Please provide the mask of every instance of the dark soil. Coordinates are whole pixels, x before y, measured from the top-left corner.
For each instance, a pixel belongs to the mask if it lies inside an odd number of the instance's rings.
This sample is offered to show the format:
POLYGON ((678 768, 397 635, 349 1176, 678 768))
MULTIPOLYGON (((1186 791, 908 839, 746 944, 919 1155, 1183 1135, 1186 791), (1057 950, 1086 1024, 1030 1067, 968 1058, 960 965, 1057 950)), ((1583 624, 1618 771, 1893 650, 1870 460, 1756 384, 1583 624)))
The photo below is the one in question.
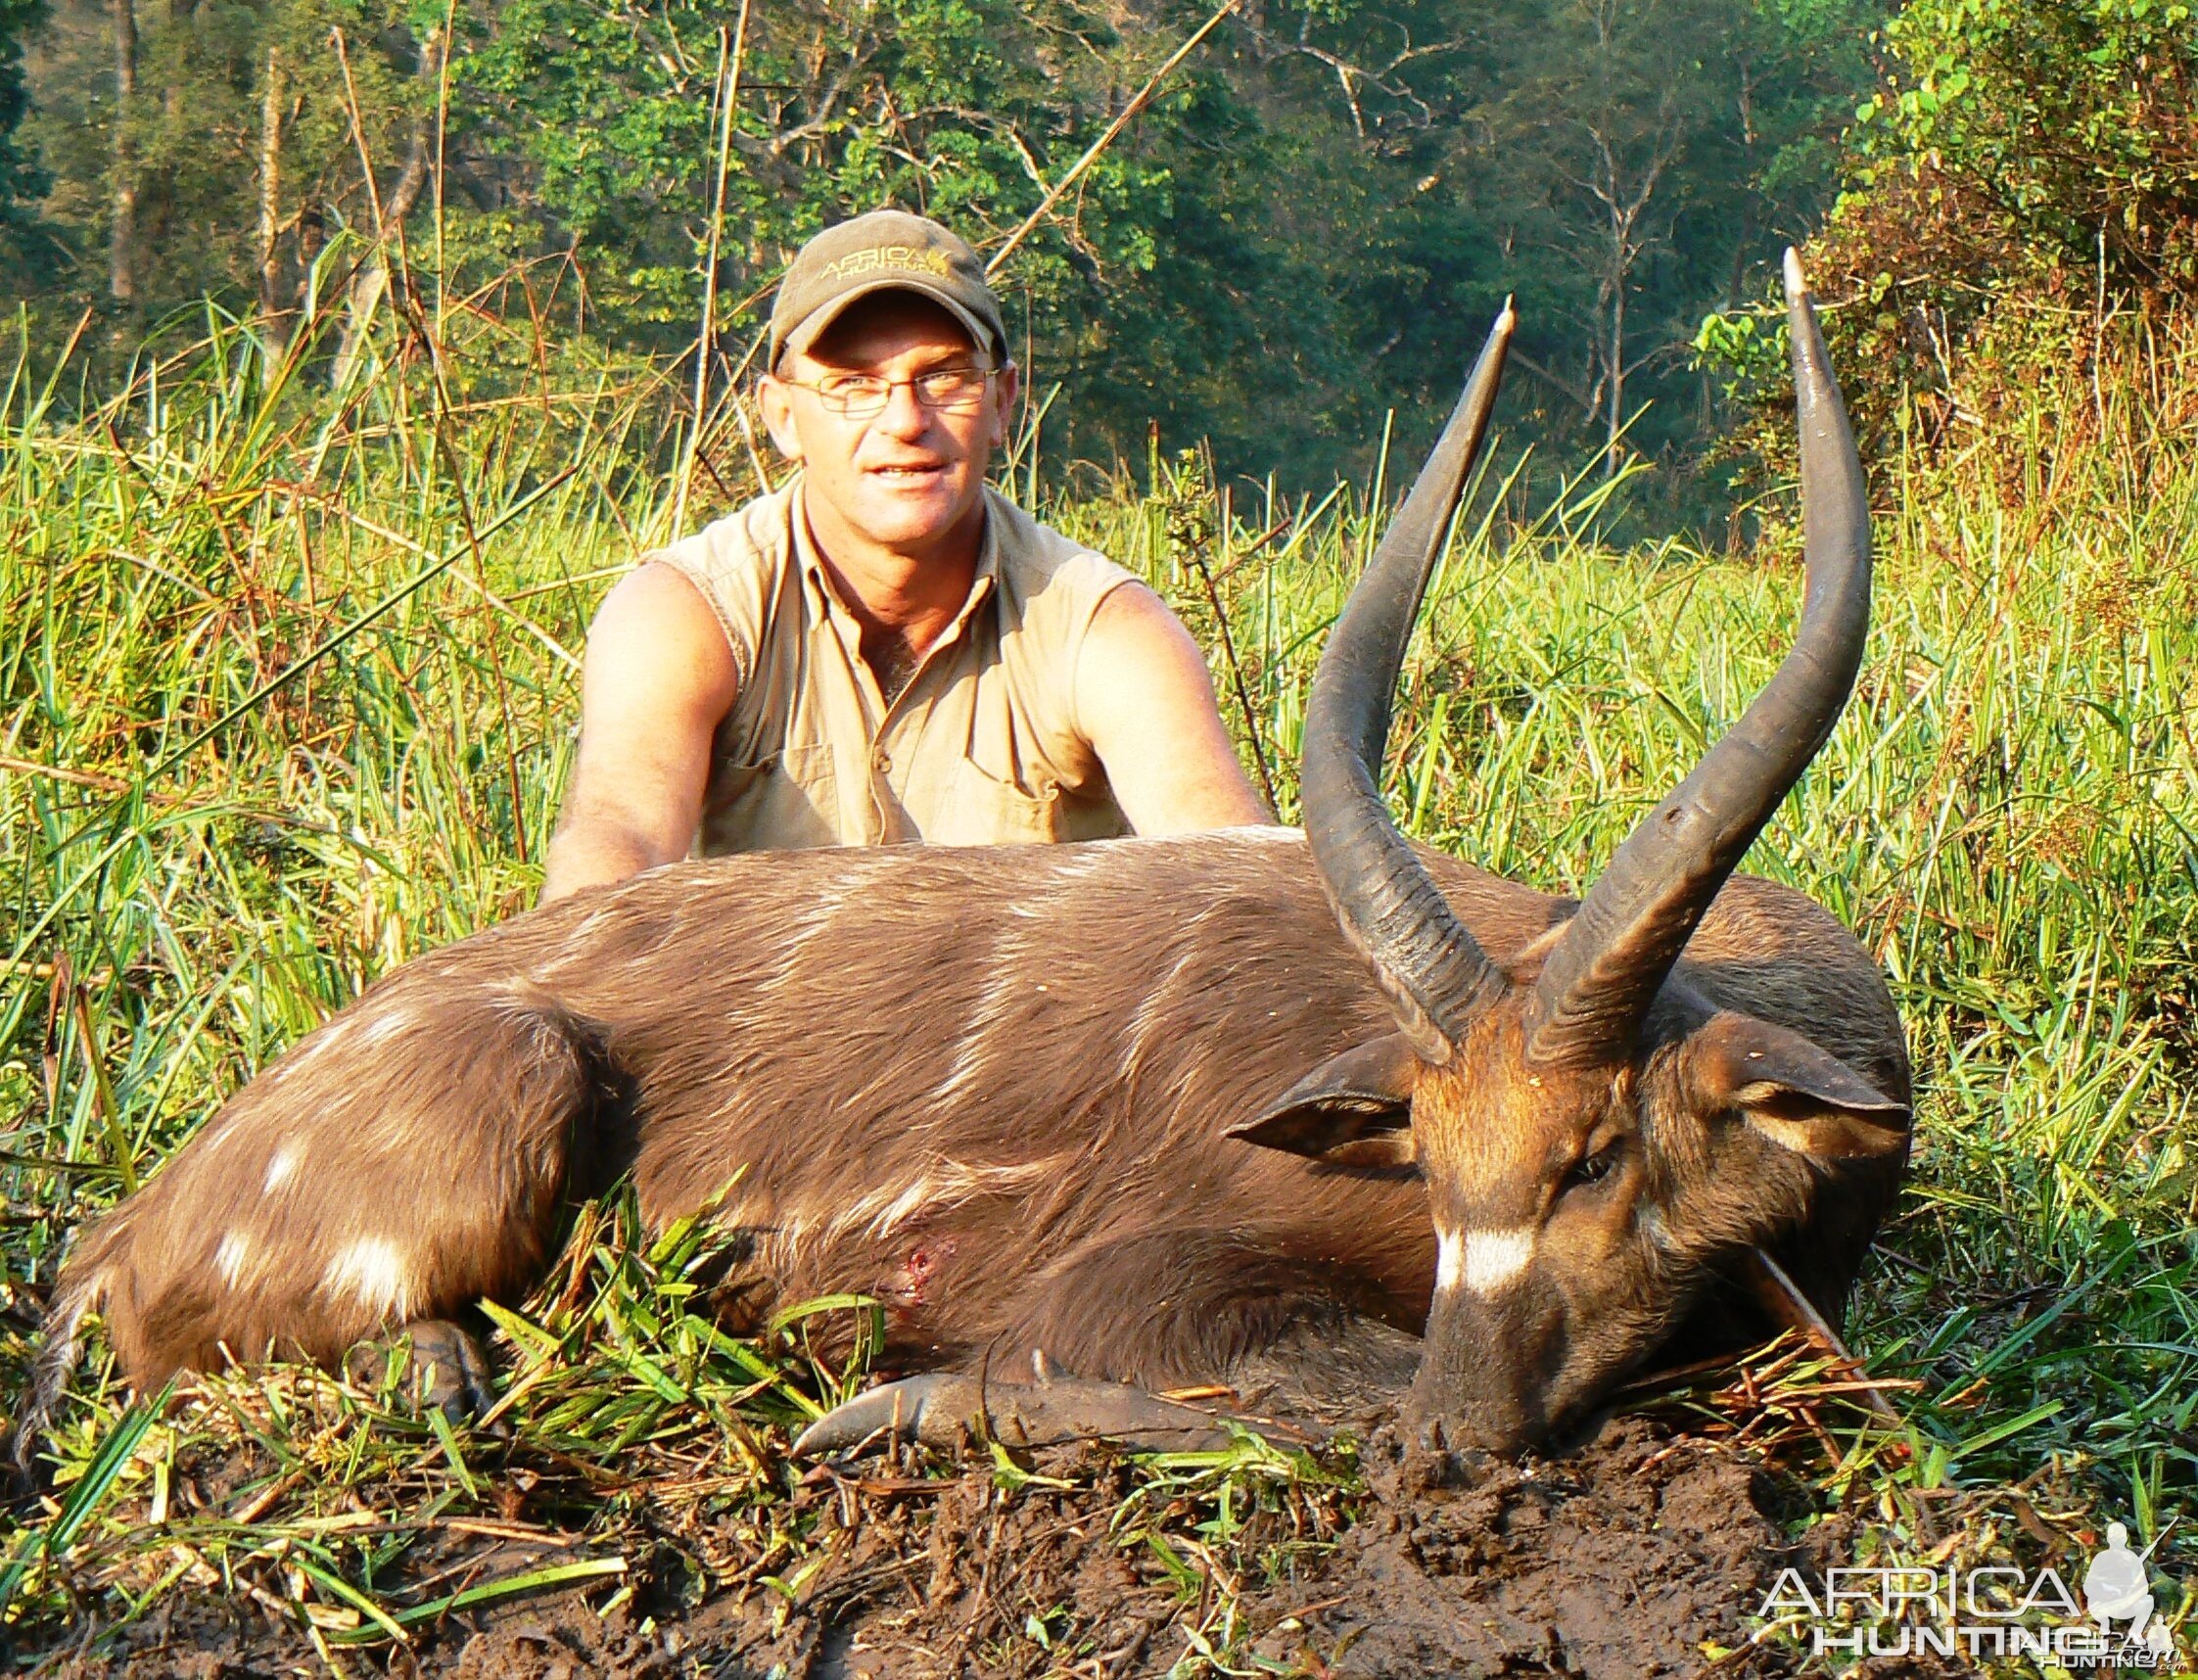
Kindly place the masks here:
MULTIPOLYGON (((337 1651, 344 1672, 532 1680, 899 1676, 1035 1675, 1163 1676, 1203 1638, 1219 1650, 1248 1638, 1253 1654, 1311 1676, 1767 1676, 1802 1671, 1789 1651, 1746 1648, 1751 1615, 1782 1568, 1852 1563, 1843 1522, 1817 1524, 1800 1544, 1784 1537, 1802 1494, 1730 1446, 1622 1420, 1574 1456, 1520 1465, 1412 1451, 1378 1433, 1360 1460, 1370 1495, 1328 1533, 1284 1510, 1259 1513, 1265 1543, 1198 1558, 1197 1513, 1163 1509, 1117 1529, 1112 1519, 1138 1482, 1120 1464, 1077 1461, 1069 1489, 1033 1482, 1004 1493, 984 1470, 950 1479, 813 1477, 801 1492, 828 1535, 825 1561, 791 1593, 761 1578, 773 1562, 758 1545, 757 1514, 658 1521, 652 1544, 626 1547, 633 1592, 604 1614, 615 1581, 454 1614, 402 1650, 337 1651), (1256 1558, 1238 1583, 1235 1627, 1196 1566, 1227 1567, 1256 1558), (1156 1524, 1170 1537, 1170 1558, 1139 1531, 1156 1524)), ((80 1626, 30 1670, 72 1680, 231 1680, 330 1670, 278 1602, 183 1595, 122 1629, 80 1626)), ((575 1560, 588 1549, 496 1540, 488 1574, 575 1560)), ((449 1568, 449 1542, 423 1550, 418 1568, 449 1568)))

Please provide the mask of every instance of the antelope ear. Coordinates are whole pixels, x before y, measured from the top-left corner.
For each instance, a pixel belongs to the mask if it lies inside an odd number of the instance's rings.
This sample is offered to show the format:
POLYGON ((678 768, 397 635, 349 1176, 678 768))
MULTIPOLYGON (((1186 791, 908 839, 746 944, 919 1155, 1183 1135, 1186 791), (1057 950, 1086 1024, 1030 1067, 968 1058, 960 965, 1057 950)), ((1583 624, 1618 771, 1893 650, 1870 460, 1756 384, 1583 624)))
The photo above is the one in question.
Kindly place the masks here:
POLYGON ((1688 1037, 1689 1086, 1705 1110, 1737 1109, 1750 1126, 1773 1143, 1822 1161, 1894 1154, 1908 1143, 1909 1107, 1886 1096, 1848 1065, 1797 1032, 1737 1011, 1719 1011, 1688 1037))
POLYGON ((1364 1043, 1326 1060, 1267 1107, 1257 1118, 1228 1129, 1226 1136, 1338 1166, 1394 1167, 1410 1165, 1416 1159, 1410 1124, 1412 1096, 1423 1064, 1403 1034, 1393 1034, 1364 1043))

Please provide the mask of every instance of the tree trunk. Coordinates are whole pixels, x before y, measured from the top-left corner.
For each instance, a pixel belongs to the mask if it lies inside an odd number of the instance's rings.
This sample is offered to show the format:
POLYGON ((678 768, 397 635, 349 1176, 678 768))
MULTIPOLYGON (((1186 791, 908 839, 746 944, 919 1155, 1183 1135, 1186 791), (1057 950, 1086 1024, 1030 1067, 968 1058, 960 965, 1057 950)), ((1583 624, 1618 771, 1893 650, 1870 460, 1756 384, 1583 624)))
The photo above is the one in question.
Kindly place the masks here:
POLYGON ((1630 264, 1621 262, 1615 270, 1612 310, 1609 365, 1610 379, 1605 479, 1614 477, 1620 466, 1620 441, 1624 423, 1623 395, 1625 372, 1623 348, 1625 321, 1625 287, 1630 264))
MULTIPOLYGON (((415 207, 428 178, 433 147, 429 120, 424 115, 413 119, 407 157, 397 183, 386 200, 380 200, 374 247, 352 279, 349 292, 346 320, 332 368, 333 383, 341 388, 352 374, 364 345, 365 335, 391 284, 387 254, 389 245, 400 238, 403 222, 415 207)), ((417 76, 433 87, 440 79, 442 59, 448 49, 448 40, 440 27, 431 33, 417 59, 417 76)))
POLYGON ((398 183, 383 206, 374 247, 353 277, 349 291, 346 320, 332 369, 333 383, 340 388, 349 381, 363 350, 365 336, 391 283, 386 250, 416 204, 427 179, 429 143, 425 120, 415 124, 406 163, 398 183))
POLYGON ((282 76, 279 49, 271 45, 267 50, 261 107, 260 163, 257 260, 260 311, 271 324, 280 307, 281 263, 279 247, 280 219, 280 157, 282 122, 282 76))
POLYGON ((136 260, 138 207, 137 169, 132 129, 136 114, 137 69, 137 33, 133 0, 111 0, 116 55, 117 91, 113 152, 115 180, 110 256, 110 293, 115 302, 133 306, 140 301, 136 260))

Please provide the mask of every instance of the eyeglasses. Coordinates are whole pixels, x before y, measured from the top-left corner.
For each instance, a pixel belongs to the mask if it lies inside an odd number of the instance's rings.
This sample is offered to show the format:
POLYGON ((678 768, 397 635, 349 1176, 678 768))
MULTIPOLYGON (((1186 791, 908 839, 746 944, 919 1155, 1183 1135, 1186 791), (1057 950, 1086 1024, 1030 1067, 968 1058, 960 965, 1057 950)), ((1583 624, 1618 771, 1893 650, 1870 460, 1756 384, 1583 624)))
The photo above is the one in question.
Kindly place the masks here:
POLYGON ((970 367, 949 367, 930 370, 907 379, 889 379, 882 376, 858 374, 836 376, 814 383, 781 378, 780 383, 814 393, 828 411, 852 419, 869 418, 885 410, 895 386, 910 386, 918 403, 928 411, 966 412, 979 402, 997 369, 970 367))

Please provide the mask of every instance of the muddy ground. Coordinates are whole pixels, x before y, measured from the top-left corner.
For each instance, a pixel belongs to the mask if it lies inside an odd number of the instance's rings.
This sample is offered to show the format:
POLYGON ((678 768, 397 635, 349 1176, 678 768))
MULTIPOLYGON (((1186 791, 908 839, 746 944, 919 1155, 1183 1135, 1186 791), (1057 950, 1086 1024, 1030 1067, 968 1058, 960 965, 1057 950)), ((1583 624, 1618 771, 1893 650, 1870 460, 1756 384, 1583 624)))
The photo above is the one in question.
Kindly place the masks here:
MULTIPOLYGON (((767 1584, 755 1512, 650 1527, 647 1501, 623 1535, 632 1590, 604 1613, 618 1581, 454 1613, 404 1648, 334 1652, 338 1672, 534 1680, 899 1676, 1166 1675, 1204 1639, 1310 1676, 1560 1675, 1628 1680, 1669 1675, 1766 1676, 1803 1671, 1790 1653, 1747 1644, 1751 1613, 1783 1567, 1850 1563, 1848 1529, 1834 1519, 1795 1544, 1784 1535, 1807 1495, 1735 1448, 1629 1418, 1573 1456, 1520 1466, 1403 1450, 1383 1431, 1362 1451, 1366 1495, 1345 1501, 1336 1524, 1286 1501, 1250 1518, 1253 1565, 1236 1577, 1236 1622, 1200 1566, 1197 1512, 1140 1509, 1173 1539, 1166 1550, 1109 1526, 1139 1481, 1127 1468, 1087 1459, 1035 1467, 1073 1472, 1067 1489, 1034 1481, 1005 1492, 988 1470, 936 1481, 897 1474, 815 1475, 800 1489, 828 1538, 822 1563, 800 1580, 767 1584)), ((206 1591, 171 1594, 161 1609, 123 1629, 81 1625, 28 1659, 29 1672, 77 1680, 215 1680, 331 1671, 304 1629, 272 1595, 227 1600, 206 1591)), ((590 1555, 588 1546, 453 1534, 413 1561, 415 1569, 472 1564, 485 1576, 590 1555)))

